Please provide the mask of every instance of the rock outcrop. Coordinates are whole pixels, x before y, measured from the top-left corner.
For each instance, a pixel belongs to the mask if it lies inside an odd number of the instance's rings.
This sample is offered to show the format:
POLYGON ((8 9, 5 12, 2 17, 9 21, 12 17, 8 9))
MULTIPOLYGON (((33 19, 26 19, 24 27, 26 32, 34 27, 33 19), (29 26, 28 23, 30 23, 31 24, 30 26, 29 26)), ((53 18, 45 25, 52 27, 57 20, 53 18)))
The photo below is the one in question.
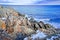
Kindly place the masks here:
MULTIPOLYGON (((11 8, 5 8, 5 7, 2 7, 2 6, 0 7, 0 30, 2 30, 2 31, 0 31, 1 32, 1 37, 3 37, 3 38, 0 38, 0 39, 2 39, 2 40, 19 40, 20 39, 20 40, 23 40, 25 37, 31 36, 31 34, 36 34, 36 31, 39 30, 42 32, 46 33, 46 35, 54 34, 56 32, 55 28, 51 25, 50 24, 44 24, 44 22, 41 21, 40 22, 38 22, 32 18, 29 21, 27 17, 25 17, 25 15, 19 13, 19 12, 17 12, 17 11, 11 8), (3 36, 2 33, 4 31, 6 32, 6 35, 3 36), (6 36, 6 35, 8 35, 6 36), (8 36, 10 36, 8 37, 8 36), (9 38, 9 37, 11 37, 9 38), (20 35, 20 36, 19 36, 20 35)), ((3 33, 4 35, 5 33, 3 33)))

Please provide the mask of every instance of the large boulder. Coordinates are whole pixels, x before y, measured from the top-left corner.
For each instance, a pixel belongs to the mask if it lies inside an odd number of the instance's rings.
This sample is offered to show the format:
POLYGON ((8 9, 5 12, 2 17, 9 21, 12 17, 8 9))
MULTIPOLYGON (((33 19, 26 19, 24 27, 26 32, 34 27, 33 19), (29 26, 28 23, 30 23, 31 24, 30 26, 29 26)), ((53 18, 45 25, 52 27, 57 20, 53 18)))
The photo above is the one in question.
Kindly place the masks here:
POLYGON ((46 27, 44 23, 45 22, 40 21, 39 24, 40 28, 46 29, 46 27))
POLYGON ((53 28, 53 26, 49 24, 45 24, 46 29, 51 28, 53 28))
POLYGON ((38 23, 34 23, 34 27, 33 25, 34 30, 38 30, 40 27, 38 23))

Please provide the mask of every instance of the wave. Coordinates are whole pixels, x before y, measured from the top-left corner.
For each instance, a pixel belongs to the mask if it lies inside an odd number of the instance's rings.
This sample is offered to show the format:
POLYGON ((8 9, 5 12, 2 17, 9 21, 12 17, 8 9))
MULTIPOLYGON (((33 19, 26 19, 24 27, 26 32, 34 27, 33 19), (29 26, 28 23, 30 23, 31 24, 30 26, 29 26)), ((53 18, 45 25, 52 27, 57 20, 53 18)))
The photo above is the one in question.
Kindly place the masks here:
POLYGON ((42 16, 38 16, 30 15, 26 14, 26 18, 27 16, 29 20, 32 16, 36 21, 43 21, 54 22, 60 22, 60 18, 58 17, 54 17, 42 16))
POLYGON ((51 24, 52 26, 56 28, 60 28, 60 18, 54 18, 50 19, 50 18, 43 19, 39 19, 35 18, 35 20, 39 21, 43 21, 45 23, 51 24))
POLYGON ((37 21, 50 21, 50 19, 49 18, 43 19, 33 18, 37 21))
MULTIPOLYGON (((36 22, 43 21, 46 25, 47 23, 52 25, 52 26, 56 28, 60 28, 60 18, 41 18, 34 17, 33 16, 34 20, 38 21, 36 22)), ((28 17, 29 21, 31 17, 30 18, 27 14, 26 17, 28 17)))

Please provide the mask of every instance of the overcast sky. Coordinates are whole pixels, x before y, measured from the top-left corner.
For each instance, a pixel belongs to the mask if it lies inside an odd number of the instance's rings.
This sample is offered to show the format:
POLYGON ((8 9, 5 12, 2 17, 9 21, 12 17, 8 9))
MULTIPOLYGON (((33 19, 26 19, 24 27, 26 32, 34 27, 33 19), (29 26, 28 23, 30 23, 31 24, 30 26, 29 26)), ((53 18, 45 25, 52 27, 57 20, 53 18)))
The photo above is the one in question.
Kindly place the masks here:
POLYGON ((0 0, 0 4, 11 5, 60 5, 60 0, 0 0))

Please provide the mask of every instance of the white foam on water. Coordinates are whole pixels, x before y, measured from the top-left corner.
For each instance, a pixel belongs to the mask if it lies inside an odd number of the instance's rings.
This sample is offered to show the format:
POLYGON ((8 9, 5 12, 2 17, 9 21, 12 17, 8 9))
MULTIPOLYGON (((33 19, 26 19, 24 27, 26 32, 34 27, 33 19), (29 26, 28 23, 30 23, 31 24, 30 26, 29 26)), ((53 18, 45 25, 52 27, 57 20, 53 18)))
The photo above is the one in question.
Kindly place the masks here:
POLYGON ((42 22, 46 21, 50 21, 50 19, 49 18, 43 19, 41 19, 33 18, 37 21, 44 21, 42 22))
POLYGON ((27 36, 25 39, 24 37, 24 40, 28 40, 27 36))
POLYGON ((43 38, 47 36, 48 35, 46 35, 42 32, 38 30, 35 32, 38 34, 34 34, 30 37, 34 40, 36 38, 43 38))
POLYGON ((50 38, 45 39, 48 40, 55 40, 53 39, 58 38, 58 36, 53 36, 50 38))
POLYGON ((4 17, 0 19, 4 20, 7 18, 4 17))
POLYGON ((50 24, 54 27, 56 28, 60 28, 60 23, 52 22, 44 22, 50 24))

